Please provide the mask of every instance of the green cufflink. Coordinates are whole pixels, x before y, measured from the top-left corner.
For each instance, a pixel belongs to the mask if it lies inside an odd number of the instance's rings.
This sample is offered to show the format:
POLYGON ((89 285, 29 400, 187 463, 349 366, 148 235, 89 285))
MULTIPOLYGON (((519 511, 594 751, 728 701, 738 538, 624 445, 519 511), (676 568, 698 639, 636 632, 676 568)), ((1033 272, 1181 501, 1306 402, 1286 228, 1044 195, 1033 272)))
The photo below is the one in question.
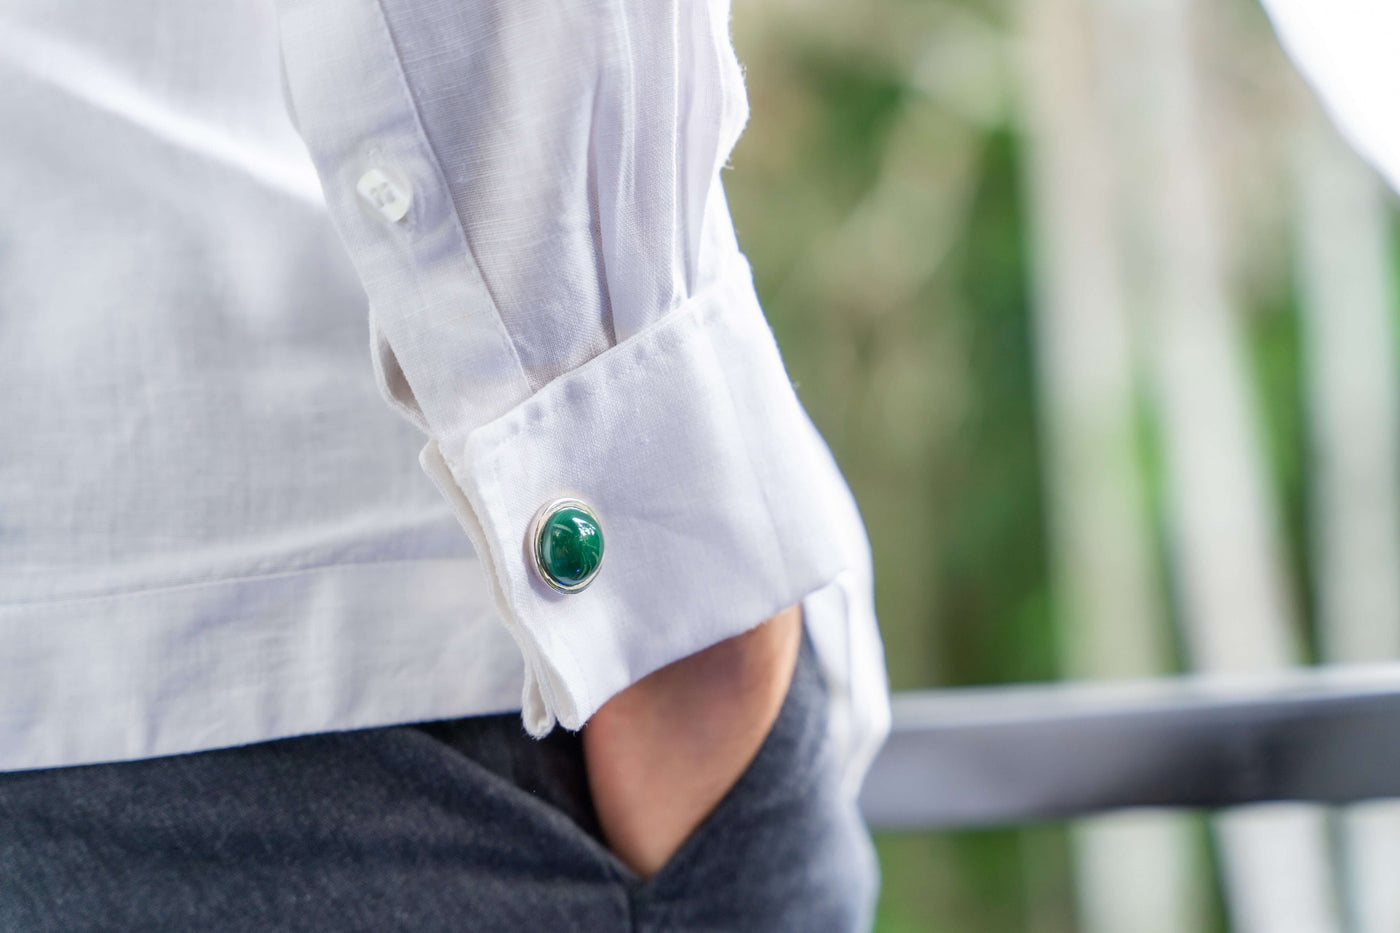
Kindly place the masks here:
POLYGON ((587 587, 598 574, 604 555, 604 536, 597 516, 581 499, 561 498, 546 504, 536 515, 531 527, 529 543, 535 571, 544 583, 560 593, 576 593, 587 587))

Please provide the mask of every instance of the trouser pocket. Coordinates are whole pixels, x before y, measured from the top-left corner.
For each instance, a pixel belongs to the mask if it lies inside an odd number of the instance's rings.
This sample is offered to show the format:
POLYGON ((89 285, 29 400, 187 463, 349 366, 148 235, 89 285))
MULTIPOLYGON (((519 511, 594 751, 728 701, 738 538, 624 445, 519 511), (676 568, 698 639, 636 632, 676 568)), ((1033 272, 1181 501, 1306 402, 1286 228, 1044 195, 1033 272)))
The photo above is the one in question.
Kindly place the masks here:
POLYGON ((872 845, 852 802, 839 792, 839 770, 827 742, 828 694, 812 644, 805 634, 787 696, 770 731, 750 765, 713 812, 655 877, 639 886, 635 900, 639 929, 813 930, 857 930, 868 926, 877 883, 872 845))

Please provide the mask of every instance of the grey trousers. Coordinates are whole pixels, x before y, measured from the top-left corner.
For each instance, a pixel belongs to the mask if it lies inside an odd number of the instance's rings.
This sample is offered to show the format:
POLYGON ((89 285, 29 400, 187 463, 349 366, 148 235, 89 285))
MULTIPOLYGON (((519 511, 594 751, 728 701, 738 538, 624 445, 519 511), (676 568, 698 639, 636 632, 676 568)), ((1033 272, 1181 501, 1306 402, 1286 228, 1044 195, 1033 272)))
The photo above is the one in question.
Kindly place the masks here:
POLYGON ((439 931, 863 930, 871 925, 877 874, 870 840, 852 805, 839 797, 826 741, 826 694, 809 644, 805 641, 792 688, 757 758, 715 811, 656 877, 642 882, 600 843, 577 736, 559 730, 541 742, 523 735, 517 714, 314 736, 146 761, 0 775, 0 931, 439 931))

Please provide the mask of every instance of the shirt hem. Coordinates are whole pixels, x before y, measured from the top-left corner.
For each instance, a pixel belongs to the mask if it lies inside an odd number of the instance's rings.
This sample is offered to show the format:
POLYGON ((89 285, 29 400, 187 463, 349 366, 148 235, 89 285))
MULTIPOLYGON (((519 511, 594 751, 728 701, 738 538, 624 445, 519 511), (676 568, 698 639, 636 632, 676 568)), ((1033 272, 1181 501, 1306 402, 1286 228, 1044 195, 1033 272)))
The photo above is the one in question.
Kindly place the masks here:
POLYGON ((311 734, 518 710, 524 671, 520 654, 489 604, 478 561, 433 559, 347 564, 80 600, 0 607, 0 772, 158 757, 311 734))

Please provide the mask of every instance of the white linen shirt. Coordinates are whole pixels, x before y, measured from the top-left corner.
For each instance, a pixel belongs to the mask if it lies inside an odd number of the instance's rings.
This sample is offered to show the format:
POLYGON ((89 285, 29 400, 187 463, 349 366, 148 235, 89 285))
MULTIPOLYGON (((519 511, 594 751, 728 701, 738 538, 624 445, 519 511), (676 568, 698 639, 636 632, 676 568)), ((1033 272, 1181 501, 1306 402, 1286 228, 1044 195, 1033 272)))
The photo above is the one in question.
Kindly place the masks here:
POLYGON ((247 0, 184 4, 148 0, 11 0, 0 13, 0 165, 7 191, 0 214, 0 688, 0 769, 22 769, 164 755, 309 733, 519 709, 531 734, 580 726, 611 696, 648 673, 801 602, 832 692, 832 724, 853 790, 888 725, 885 674, 873 612, 868 548, 850 493, 791 389, 735 236, 718 175, 748 115, 724 0, 336 0, 247 0), (606 560, 591 587, 565 596, 532 573, 526 538, 537 509, 562 495, 587 501, 605 528, 606 560))

